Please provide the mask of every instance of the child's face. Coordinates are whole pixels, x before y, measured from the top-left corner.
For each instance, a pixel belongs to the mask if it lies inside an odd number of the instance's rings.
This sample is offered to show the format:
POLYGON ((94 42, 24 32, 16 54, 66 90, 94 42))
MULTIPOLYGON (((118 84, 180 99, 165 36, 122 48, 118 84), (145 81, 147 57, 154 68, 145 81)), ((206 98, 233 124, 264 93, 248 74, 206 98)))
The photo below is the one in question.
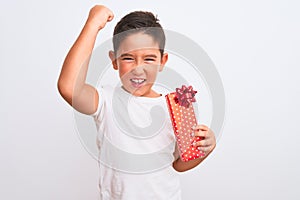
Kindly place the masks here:
POLYGON ((119 70, 119 75, 122 83, 125 90, 136 96, 155 97, 159 95, 151 89, 155 81, 158 72, 162 70, 168 58, 168 54, 161 55, 158 43, 154 41, 152 37, 146 34, 140 33, 136 33, 126 37, 121 43, 117 52, 110 52, 110 57, 112 61, 114 69, 119 70))

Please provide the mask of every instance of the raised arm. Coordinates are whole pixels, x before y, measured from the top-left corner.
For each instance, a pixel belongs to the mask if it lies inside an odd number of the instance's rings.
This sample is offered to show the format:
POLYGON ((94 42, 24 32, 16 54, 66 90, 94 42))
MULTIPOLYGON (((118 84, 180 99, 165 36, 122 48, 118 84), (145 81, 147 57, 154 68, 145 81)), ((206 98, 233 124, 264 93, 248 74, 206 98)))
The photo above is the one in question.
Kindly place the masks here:
POLYGON ((98 32, 106 25, 106 23, 112 20, 114 16, 112 12, 106 7, 101 5, 97 5, 90 10, 88 18, 79 36, 71 48, 66 57, 64 61, 62 69, 58 81, 58 89, 61 95, 73 108, 82 113, 87 114, 91 114, 95 112, 97 108, 98 104, 98 94, 96 89, 92 86, 86 83, 86 78, 88 67, 89 62, 98 32))

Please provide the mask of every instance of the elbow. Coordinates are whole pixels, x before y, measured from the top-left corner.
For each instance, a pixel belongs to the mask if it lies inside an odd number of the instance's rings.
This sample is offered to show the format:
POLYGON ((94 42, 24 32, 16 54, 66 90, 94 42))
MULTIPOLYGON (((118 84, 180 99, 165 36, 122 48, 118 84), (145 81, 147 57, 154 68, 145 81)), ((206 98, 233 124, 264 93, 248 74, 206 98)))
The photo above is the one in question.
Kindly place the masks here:
POLYGON ((183 173, 184 172, 188 170, 180 170, 174 167, 173 167, 175 171, 179 173, 183 173))
POLYGON ((180 169, 173 166, 173 168, 176 172, 181 173, 188 171, 187 169, 180 169))
POLYGON ((172 165, 173 169, 178 172, 181 173, 187 171, 187 169, 183 168, 177 165, 179 164, 175 163, 178 161, 174 161, 172 165))
POLYGON ((72 89, 69 89, 73 87, 68 86, 68 84, 63 81, 63 80, 59 78, 59 80, 57 82, 57 88, 59 93, 67 102, 71 102, 72 100, 72 89))
POLYGON ((66 92, 67 91, 65 86, 64 86, 63 82, 59 77, 59 80, 57 82, 57 87, 58 91, 62 97, 63 95, 64 97, 64 95, 66 92))

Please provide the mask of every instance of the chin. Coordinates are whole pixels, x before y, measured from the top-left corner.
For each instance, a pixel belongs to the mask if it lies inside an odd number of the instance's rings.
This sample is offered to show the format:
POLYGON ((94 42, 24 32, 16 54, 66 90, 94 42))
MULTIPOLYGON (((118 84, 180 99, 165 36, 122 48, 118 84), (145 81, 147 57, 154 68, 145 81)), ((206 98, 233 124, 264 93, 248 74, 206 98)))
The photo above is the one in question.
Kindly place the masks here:
POLYGON ((151 93, 146 89, 148 88, 138 88, 140 89, 136 89, 132 90, 131 94, 133 94, 135 96, 147 96, 147 94, 151 93))
POLYGON ((149 94, 151 90, 151 86, 153 85, 146 84, 139 88, 132 87, 130 83, 128 84, 123 84, 124 89, 128 91, 131 94, 135 96, 147 96, 147 94, 149 94))
POLYGON ((136 91, 132 94, 135 96, 144 96, 146 94, 140 91, 136 91))

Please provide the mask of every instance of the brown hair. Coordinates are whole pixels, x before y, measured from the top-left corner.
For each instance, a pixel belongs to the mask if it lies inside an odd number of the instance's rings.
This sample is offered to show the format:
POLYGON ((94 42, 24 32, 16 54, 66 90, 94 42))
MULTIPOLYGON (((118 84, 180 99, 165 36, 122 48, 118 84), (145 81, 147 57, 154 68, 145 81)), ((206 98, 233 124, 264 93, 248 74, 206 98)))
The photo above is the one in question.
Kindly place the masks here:
POLYGON ((154 41, 158 43, 161 56, 163 55, 165 46, 165 34, 161 25, 160 24, 158 19, 150 12, 140 11, 136 11, 128 14, 121 19, 117 24, 114 29, 113 36, 113 45, 115 53, 117 51, 119 47, 121 42, 128 36, 132 34, 141 32, 145 34, 150 35, 154 40, 154 41))

